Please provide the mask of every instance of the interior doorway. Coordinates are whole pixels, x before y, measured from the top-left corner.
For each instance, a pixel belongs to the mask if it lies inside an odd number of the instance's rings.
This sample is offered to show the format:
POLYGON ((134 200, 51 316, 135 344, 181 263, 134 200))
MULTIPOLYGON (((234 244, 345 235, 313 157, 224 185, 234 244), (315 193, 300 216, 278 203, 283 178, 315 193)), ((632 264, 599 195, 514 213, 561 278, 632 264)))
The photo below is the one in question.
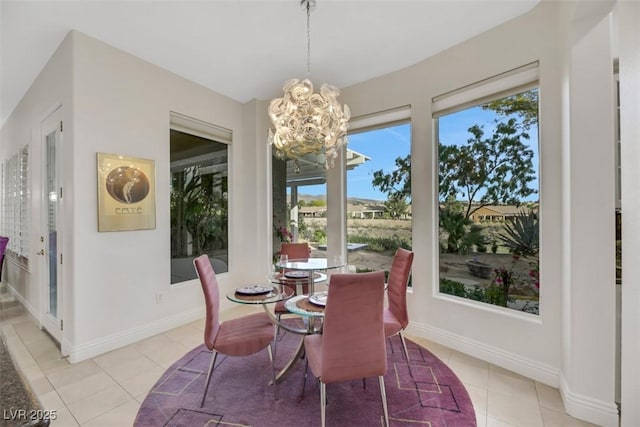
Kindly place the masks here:
POLYGON ((41 247, 37 254, 41 256, 42 278, 43 290, 42 288, 41 321, 42 326, 58 343, 62 343, 63 319, 62 295, 64 290, 61 265, 63 261, 62 249, 62 224, 63 220, 61 199, 63 195, 63 190, 60 184, 61 180, 61 151, 63 130, 62 113, 62 106, 53 111, 42 123, 41 129, 42 141, 42 203, 41 234, 39 238, 41 247))

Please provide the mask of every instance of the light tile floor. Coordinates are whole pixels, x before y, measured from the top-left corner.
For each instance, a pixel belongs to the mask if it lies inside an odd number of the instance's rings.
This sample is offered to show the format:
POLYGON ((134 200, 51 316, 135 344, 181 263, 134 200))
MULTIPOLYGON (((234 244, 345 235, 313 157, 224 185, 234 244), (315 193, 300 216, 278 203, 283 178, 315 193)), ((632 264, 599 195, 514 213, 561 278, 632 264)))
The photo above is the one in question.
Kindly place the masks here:
MULTIPOLYGON (((45 409, 56 410, 57 419, 50 424, 55 427, 62 426, 112 427, 132 425, 140 405, 147 393, 159 377, 174 361, 202 342, 203 322, 197 321, 83 362, 72 364, 63 358, 51 338, 37 327, 35 321, 23 307, 17 303, 2 305, 1 332, 14 361, 45 409)), ((451 367, 466 386, 475 407, 478 427, 594 426, 566 415, 558 390, 427 340, 415 337, 408 337, 430 350, 451 367)), ((223 312, 223 320, 247 313, 247 306, 223 312)))

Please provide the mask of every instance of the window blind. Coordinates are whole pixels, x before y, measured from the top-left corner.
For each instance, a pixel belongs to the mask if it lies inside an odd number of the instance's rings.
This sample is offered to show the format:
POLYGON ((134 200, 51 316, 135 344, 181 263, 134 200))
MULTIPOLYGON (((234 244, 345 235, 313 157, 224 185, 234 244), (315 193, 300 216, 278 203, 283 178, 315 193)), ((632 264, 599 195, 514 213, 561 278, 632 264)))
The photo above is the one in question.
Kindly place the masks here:
POLYGON ((470 107, 506 97, 531 89, 537 85, 539 80, 539 61, 531 63, 472 84, 432 98, 432 113, 434 118, 470 107))

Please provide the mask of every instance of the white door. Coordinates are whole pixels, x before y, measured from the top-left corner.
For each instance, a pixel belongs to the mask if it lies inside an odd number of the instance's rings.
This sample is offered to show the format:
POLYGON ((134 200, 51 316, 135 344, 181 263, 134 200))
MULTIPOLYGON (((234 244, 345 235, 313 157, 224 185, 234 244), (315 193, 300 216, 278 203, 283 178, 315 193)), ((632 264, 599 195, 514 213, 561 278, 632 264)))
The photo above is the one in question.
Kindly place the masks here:
POLYGON ((63 128, 61 106, 42 122, 42 164, 43 178, 42 187, 43 191, 42 228, 43 232, 40 238, 42 249, 38 253, 42 255, 43 269, 43 300, 41 318, 42 325, 60 344, 62 341, 63 319, 62 301, 63 289, 62 270, 61 265, 63 261, 62 248, 62 203, 63 190, 60 185, 62 132, 63 128))

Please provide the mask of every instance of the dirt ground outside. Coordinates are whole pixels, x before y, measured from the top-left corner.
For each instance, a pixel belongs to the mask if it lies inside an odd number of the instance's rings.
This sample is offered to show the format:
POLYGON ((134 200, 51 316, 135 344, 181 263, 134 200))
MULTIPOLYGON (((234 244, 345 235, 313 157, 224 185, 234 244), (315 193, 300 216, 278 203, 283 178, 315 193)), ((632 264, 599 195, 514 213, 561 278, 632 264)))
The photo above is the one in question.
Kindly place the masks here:
MULTIPOLYGON (((471 252, 465 255, 456 253, 441 253, 439 257, 439 271, 440 277, 465 284, 466 289, 473 290, 476 286, 484 288, 488 287, 496 278, 495 269, 503 268, 512 272, 512 283, 510 295, 514 300, 508 307, 519 310, 526 305, 533 308, 530 312, 538 312, 538 290, 535 284, 536 278, 530 275, 537 264, 537 260, 519 259, 515 260, 512 254, 506 252, 505 248, 500 248, 497 253, 487 252, 471 252), (483 269, 474 268, 474 261, 479 265, 486 264, 483 269)), ((411 220, 359 219, 349 219, 347 225, 349 236, 357 235, 375 238, 389 238, 396 237, 411 242, 411 220)), ((359 270, 390 270, 393 255, 393 251, 379 253, 365 249, 348 252, 348 264, 353 265, 359 270)), ((326 218, 308 218, 303 221, 309 231, 308 235, 312 235, 315 229, 326 230, 326 218)), ((327 243, 310 241, 313 250, 317 257, 324 252, 318 249, 318 245, 327 243)))
MULTIPOLYGON (((411 220, 371 219, 348 219, 347 224, 347 232, 348 236, 356 235, 374 238, 391 238, 395 236, 410 243, 411 241, 411 220)), ((353 265, 360 270, 384 270, 389 271, 394 253, 395 252, 389 251, 381 253, 367 250, 366 248, 348 252, 348 264, 353 265)), ((326 230, 326 218, 306 218, 304 221, 309 231, 308 236, 314 235, 312 230, 320 229, 326 230)), ((316 242, 310 241, 311 246, 315 248, 327 242, 316 242)))

